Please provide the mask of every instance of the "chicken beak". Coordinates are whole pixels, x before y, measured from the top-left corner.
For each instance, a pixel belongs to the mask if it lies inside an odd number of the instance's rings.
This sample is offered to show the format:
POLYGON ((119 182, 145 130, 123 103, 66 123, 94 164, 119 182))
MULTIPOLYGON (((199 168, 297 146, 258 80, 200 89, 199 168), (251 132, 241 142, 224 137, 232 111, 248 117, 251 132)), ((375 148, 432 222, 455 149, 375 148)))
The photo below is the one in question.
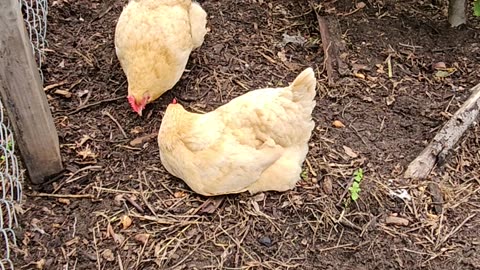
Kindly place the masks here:
POLYGON ((140 109, 140 110, 137 111, 138 115, 141 116, 142 116, 142 111, 144 111, 140 109))

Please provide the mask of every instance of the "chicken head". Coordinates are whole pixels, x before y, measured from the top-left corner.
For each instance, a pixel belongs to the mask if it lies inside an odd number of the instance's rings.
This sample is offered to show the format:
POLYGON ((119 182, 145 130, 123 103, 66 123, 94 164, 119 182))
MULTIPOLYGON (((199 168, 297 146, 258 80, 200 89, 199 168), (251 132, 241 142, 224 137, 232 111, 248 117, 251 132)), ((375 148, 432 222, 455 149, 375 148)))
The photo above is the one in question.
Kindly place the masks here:
POLYGON ((144 94, 142 98, 139 103, 137 100, 134 95, 129 95, 127 98, 129 103, 133 110, 141 116, 142 116, 142 112, 143 110, 150 101, 151 97, 147 94, 144 94))

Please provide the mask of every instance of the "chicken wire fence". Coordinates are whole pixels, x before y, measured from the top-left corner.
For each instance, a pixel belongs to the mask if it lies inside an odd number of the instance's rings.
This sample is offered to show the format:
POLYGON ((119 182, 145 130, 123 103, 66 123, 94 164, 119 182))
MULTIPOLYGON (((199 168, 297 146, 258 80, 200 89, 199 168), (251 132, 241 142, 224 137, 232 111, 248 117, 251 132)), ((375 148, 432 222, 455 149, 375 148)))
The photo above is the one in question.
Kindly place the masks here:
MULTIPOLYGON (((18 224, 16 212, 16 206, 20 203, 22 196, 22 189, 23 175, 20 171, 19 163, 15 151, 15 143, 9 120, 6 116, 3 104, 0 100, 0 203, 0 248, 4 249, 0 253, 0 270, 9 269, 15 269, 11 259, 12 251, 12 247, 17 245, 17 241, 14 229, 18 224)), ((33 53, 37 62, 40 75, 43 82, 43 75, 41 71, 42 59, 43 50, 46 44, 46 28, 47 22, 48 0, 19 0, 18 2, 22 12, 27 32, 31 41, 33 53)))
POLYGON ((19 0, 19 5, 20 3, 26 26, 32 45, 33 52, 35 56, 40 74, 43 82, 43 74, 41 70, 43 59, 43 51, 46 44, 47 22, 48 4, 48 0, 19 0))
POLYGON ((0 101, 0 174, 1 186, 0 195, 0 242, 5 246, 3 256, 0 262, 0 269, 13 269, 13 264, 10 259, 11 251, 10 245, 16 245, 16 237, 13 228, 17 226, 17 219, 15 209, 15 205, 20 202, 22 194, 21 182, 22 180, 22 175, 19 170, 19 166, 15 152, 15 144, 13 138, 13 134, 9 126, 9 122, 5 115, 3 105, 0 101))

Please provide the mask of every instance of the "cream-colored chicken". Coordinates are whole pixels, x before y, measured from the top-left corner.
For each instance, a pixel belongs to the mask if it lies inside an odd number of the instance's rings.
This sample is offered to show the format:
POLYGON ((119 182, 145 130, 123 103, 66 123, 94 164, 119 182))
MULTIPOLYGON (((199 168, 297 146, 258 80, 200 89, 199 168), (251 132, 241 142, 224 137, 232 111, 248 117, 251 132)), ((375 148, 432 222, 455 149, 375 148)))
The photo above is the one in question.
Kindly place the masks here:
POLYGON ((133 110, 141 115, 143 110, 147 104, 153 101, 172 88, 181 78, 192 50, 202 45, 206 31, 206 13, 199 4, 190 0, 131 0, 122 12, 117 23, 115 33, 115 43, 116 53, 128 80, 128 100, 133 110))
POLYGON ((316 104, 315 99, 316 78, 312 69, 307 67, 294 81, 290 86, 282 88, 270 88, 251 91, 206 114, 189 113, 175 100, 168 106, 162 121, 158 136, 161 161, 164 167, 173 175, 184 180, 193 191, 208 196, 243 192, 248 191, 253 194, 264 191, 285 191, 293 188, 299 179, 308 150, 308 144, 314 125, 311 114, 316 104))

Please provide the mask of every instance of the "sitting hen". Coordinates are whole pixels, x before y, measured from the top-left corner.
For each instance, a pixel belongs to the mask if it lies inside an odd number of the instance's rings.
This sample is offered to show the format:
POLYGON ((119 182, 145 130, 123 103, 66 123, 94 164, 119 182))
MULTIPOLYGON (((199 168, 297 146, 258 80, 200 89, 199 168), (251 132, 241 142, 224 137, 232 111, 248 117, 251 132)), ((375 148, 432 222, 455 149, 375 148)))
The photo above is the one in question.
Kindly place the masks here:
POLYGON ((195 192, 207 196, 236 193, 248 191, 252 194, 264 191, 285 191, 293 188, 299 179, 308 150, 308 144, 314 125, 311 114, 316 104, 314 100, 316 93, 316 79, 312 68, 308 68, 299 74, 290 86, 282 88, 268 88, 251 91, 206 114, 199 114, 186 111, 175 99, 168 106, 162 121, 158 136, 161 161, 168 172, 184 181, 195 192))
POLYGON ((199 4, 190 0, 130 0, 128 4, 123 10, 116 25, 115 34, 115 47, 117 56, 128 80, 128 100, 133 110, 140 115, 147 104, 157 99, 165 92, 171 89, 180 79, 184 71, 192 50, 202 45, 206 31, 206 13, 199 4))

